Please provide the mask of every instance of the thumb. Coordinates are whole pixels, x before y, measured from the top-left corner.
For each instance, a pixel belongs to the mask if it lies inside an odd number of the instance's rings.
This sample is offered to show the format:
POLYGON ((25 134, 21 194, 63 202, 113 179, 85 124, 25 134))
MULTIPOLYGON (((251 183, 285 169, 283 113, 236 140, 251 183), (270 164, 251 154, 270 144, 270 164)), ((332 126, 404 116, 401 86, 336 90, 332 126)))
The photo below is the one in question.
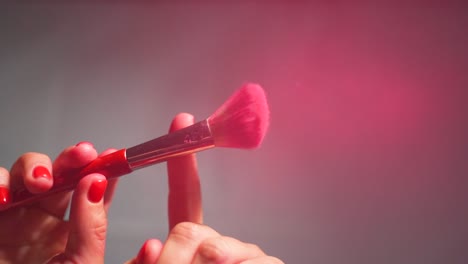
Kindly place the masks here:
POLYGON ((107 227, 107 219, 103 199, 107 185, 106 177, 100 174, 91 174, 81 179, 73 195, 70 211, 70 230, 67 245, 64 253, 60 256, 58 256, 60 260, 69 261, 73 263, 104 263, 105 242, 107 227))

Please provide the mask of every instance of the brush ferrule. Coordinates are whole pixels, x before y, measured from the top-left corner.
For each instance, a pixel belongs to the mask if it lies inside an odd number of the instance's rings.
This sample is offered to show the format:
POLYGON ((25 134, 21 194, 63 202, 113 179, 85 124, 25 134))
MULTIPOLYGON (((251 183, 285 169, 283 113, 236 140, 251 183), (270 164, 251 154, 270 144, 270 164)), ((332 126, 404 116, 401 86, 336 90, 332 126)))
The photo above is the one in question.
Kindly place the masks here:
POLYGON ((126 149, 127 160, 131 169, 133 170, 168 160, 170 158, 189 154, 214 147, 214 140, 207 120, 203 120, 190 126, 149 141, 133 147, 126 149))

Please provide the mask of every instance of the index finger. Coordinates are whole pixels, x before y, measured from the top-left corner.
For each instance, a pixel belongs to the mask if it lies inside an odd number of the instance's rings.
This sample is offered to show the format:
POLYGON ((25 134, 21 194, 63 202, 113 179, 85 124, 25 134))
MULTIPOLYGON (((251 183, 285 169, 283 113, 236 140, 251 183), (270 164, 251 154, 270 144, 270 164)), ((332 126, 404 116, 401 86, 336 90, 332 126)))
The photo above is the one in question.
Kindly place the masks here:
MULTIPOLYGON (((173 158, 167 161, 168 178, 169 188, 168 206, 169 226, 170 231, 177 223, 185 222, 202 223, 203 219, 201 193, 200 181, 197 168, 197 164, 195 154, 191 154, 185 156, 173 158)), ((180 113, 173 120, 170 127, 170 132, 180 129, 193 124, 195 119, 192 115, 185 113, 180 113)))

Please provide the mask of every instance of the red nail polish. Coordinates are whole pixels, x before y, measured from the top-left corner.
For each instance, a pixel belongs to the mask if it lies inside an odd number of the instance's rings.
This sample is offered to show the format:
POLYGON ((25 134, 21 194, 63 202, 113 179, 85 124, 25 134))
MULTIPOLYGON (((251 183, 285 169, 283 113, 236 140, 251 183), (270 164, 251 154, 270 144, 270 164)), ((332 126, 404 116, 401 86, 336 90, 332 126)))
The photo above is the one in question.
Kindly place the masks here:
POLYGON ((78 146, 77 147, 82 145, 86 145, 92 147, 94 147, 92 143, 87 141, 83 141, 78 143, 74 146, 78 146))
POLYGON ((34 168, 33 172, 33 176, 35 179, 44 178, 48 180, 52 179, 51 173, 50 172, 46 167, 42 166, 38 166, 34 168))
POLYGON ((136 263, 143 263, 144 257, 146 253, 146 249, 147 247, 148 241, 146 241, 141 248, 138 254, 136 260, 135 258, 136 263))
POLYGON ((88 200, 94 203, 98 203, 103 198, 107 185, 107 180, 105 179, 100 179, 95 181, 91 184, 91 185, 88 192, 88 200))
POLYGON ((10 194, 8 188, 4 187, 5 186, 0 186, 0 204, 3 205, 8 204, 10 201, 10 194))

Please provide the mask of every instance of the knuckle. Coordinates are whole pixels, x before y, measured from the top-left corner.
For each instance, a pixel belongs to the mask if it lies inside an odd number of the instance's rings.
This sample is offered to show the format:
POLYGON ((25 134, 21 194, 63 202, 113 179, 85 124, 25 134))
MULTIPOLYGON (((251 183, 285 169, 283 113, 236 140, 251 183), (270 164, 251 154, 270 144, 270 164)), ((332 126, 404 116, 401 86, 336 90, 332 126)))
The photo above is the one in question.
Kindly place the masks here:
POLYGON ((178 224, 171 230, 170 235, 172 238, 177 240, 183 243, 193 241, 200 235, 202 226, 198 224, 187 222, 183 222, 178 224))
POLYGON ((107 221, 106 214, 104 210, 101 210, 101 211, 93 213, 92 220, 91 228, 92 228, 90 235, 92 236, 95 241, 100 241, 98 242, 104 241, 106 240, 107 228, 107 221))
POLYGON ((104 254, 105 250, 105 245, 107 229, 107 221, 98 221, 100 222, 96 224, 93 231, 93 235, 96 243, 94 244, 97 246, 96 250, 101 253, 104 254))
POLYGON ((106 227, 105 225, 98 225, 100 226, 95 227, 94 232, 95 237, 97 241, 105 241, 107 228, 106 227))
POLYGON ((228 251, 229 249, 227 244, 222 237, 214 237, 216 238, 211 238, 206 240, 200 244, 198 251, 198 252, 203 259, 207 262, 212 263, 212 262, 217 263, 225 260, 228 256, 228 251))

